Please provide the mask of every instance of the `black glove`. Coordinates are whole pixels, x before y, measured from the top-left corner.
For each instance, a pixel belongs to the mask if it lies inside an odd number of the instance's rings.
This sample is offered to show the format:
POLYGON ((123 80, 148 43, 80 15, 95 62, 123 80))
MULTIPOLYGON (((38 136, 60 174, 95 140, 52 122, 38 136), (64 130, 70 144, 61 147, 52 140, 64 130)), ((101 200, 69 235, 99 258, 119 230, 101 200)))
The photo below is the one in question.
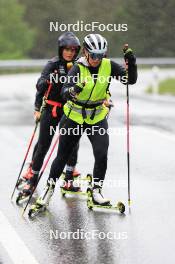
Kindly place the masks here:
POLYGON ((127 64, 128 62, 128 65, 131 65, 132 63, 132 65, 136 63, 136 58, 132 50, 133 49, 128 48, 128 46, 125 46, 123 49, 124 55, 124 59, 127 64))
POLYGON ((75 98, 77 94, 78 95, 83 89, 84 88, 77 86, 79 85, 75 85, 75 86, 69 88, 69 93, 72 98, 75 98))

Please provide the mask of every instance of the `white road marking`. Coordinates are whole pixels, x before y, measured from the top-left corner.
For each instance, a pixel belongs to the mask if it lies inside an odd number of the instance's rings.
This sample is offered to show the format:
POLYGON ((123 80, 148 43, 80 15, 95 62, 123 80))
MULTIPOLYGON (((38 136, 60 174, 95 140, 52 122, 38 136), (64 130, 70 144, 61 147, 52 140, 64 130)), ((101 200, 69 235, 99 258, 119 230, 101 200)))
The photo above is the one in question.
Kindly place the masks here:
POLYGON ((9 256, 14 264, 39 264, 38 262, 31 253, 25 244, 21 239, 9 222, 5 215, 0 211, 0 242, 9 255, 9 256))

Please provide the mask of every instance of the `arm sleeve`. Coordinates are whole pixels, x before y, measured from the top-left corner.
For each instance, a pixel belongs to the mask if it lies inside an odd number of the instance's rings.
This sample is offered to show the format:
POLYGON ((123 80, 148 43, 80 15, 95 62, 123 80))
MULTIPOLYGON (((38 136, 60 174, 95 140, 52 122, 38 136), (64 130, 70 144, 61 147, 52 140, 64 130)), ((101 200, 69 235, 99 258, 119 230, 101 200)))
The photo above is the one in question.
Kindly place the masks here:
POLYGON ((61 95, 63 98, 63 99, 67 101, 70 97, 69 90, 70 87, 74 87, 78 81, 79 80, 80 72, 79 66, 76 64, 75 64, 68 73, 67 78, 67 80, 65 84, 64 84, 62 88, 61 95))
POLYGON ((128 67, 128 83, 131 84, 131 85, 136 83, 137 79, 137 64, 129 64, 128 67))
POLYGON ((35 110, 36 111, 40 111, 40 109, 42 105, 43 96, 42 93, 37 91, 36 93, 34 106, 35 110))
MULTIPOLYGON (((123 66, 116 63, 112 61, 111 62, 111 75, 112 77, 117 79, 120 80, 121 83, 125 84, 126 82, 127 73, 124 67, 123 66)), ((131 84, 135 84, 137 80, 137 66, 134 62, 133 64, 129 64, 128 71, 128 83, 131 84)))
POLYGON ((38 111, 40 110, 42 103, 43 97, 48 87, 47 79, 48 81, 50 78, 50 73, 52 73, 53 68, 53 64, 50 62, 48 62, 44 68, 39 79, 38 80, 36 85, 37 93, 36 91, 35 101, 34 106, 35 104, 35 110, 38 111))

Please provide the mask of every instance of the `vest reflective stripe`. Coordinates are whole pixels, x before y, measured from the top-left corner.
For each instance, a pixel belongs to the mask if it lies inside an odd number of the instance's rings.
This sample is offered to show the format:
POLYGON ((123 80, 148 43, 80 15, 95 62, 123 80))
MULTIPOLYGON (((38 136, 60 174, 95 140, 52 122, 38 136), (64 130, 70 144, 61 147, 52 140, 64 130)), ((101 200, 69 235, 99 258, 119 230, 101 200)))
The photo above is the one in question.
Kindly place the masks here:
MULTIPOLYGON (((69 102, 67 103, 71 110, 76 112, 82 114, 82 108, 79 108, 76 106, 69 104, 69 102)), ((89 109, 85 108, 86 114, 87 115, 91 116, 94 111, 94 109, 89 109)), ((96 107, 96 112, 94 113, 99 114, 102 110, 102 105, 101 108, 97 109, 96 107)))
MULTIPOLYGON (((92 125, 97 123, 105 118, 109 110, 108 109, 104 104, 103 106, 103 102, 107 97, 107 90, 109 83, 108 83, 110 75, 111 75, 111 63, 109 59, 104 58, 102 61, 98 71, 98 77, 96 82, 94 85, 94 80, 88 68, 80 64, 78 64, 78 65, 80 69, 80 80, 85 81, 85 86, 84 84, 83 89, 77 97, 77 101, 85 104, 85 107, 79 106, 81 105, 76 104, 76 100, 75 102, 69 101, 64 105, 64 112, 66 116, 70 116, 68 117, 79 124, 83 124, 85 122, 92 125), (90 109, 88 109, 88 104, 90 105, 99 103, 100 101, 101 105, 90 109), (105 82, 100 82, 102 76, 104 81, 105 79, 105 82), (83 115, 83 111, 85 111, 87 116, 83 115), (88 77, 88 82, 86 82, 86 77, 88 77), (93 114, 93 119, 92 117, 93 114)), ((78 86, 81 86, 81 83, 77 83, 78 86)))
POLYGON ((87 100, 79 100, 75 101, 78 103, 82 103, 83 105, 83 103, 87 105, 93 105, 94 103, 94 105, 98 103, 101 103, 102 104, 104 100, 106 100, 106 98, 103 98, 105 99, 95 101, 91 101, 90 99, 87 103, 87 100))

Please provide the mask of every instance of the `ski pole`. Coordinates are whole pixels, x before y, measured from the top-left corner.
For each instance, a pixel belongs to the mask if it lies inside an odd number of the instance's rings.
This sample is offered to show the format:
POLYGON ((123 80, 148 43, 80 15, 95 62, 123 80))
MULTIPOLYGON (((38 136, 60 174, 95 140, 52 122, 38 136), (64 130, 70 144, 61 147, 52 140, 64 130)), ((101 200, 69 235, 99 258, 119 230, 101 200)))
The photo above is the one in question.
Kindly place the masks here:
POLYGON ((128 176, 128 203, 129 207, 131 205, 130 190, 130 122, 129 107, 129 88, 128 81, 126 86, 127 92, 127 160, 128 176))
MULTIPOLYGON (((127 112, 126 119, 127 135, 127 168, 128 184, 128 203, 129 207, 131 205, 130 188, 130 123, 129 106, 129 87, 128 80, 127 78, 126 89, 126 104, 127 102, 126 109, 127 109, 126 112, 127 112)), ((128 44, 125 44, 123 50, 125 52, 126 52, 128 48, 128 44)), ((128 61, 126 61, 126 65, 127 77, 128 75, 128 61)))
POLYGON ((13 199, 13 195, 14 195, 17 184, 22 172, 24 166, 27 158, 28 156, 29 151, 31 147, 35 134, 39 123, 39 121, 36 121, 35 127, 33 132, 32 135, 32 136, 29 143, 26 154, 25 155, 21 168, 16 182, 14 189, 11 196, 11 200, 13 199))
MULTIPOLYGON (((15 186, 13 192, 11 196, 11 201, 13 198, 13 196, 15 192, 15 190, 17 186, 18 181, 20 177, 24 166, 29 152, 31 146, 36 132, 38 125, 40 121, 40 119, 37 119, 35 123, 36 123, 31 139, 26 153, 24 160, 19 173, 15 186)), ((45 96, 44 95, 42 105, 40 109, 40 113, 42 114, 44 109, 46 105, 45 99, 46 100, 45 96)), ((49 92, 51 88, 51 85, 50 83, 48 90, 49 88, 49 92)))
POLYGON ((35 191, 38 184, 45 170, 47 165, 54 150, 56 145, 57 145, 57 144, 59 140, 60 135, 57 136, 59 137, 57 137, 55 142, 46 161, 45 164, 44 164, 40 174, 38 178, 38 180, 35 186, 30 195, 26 205, 24 209, 23 208, 22 216, 23 216, 28 206, 28 204, 29 204, 34 192, 35 191))

